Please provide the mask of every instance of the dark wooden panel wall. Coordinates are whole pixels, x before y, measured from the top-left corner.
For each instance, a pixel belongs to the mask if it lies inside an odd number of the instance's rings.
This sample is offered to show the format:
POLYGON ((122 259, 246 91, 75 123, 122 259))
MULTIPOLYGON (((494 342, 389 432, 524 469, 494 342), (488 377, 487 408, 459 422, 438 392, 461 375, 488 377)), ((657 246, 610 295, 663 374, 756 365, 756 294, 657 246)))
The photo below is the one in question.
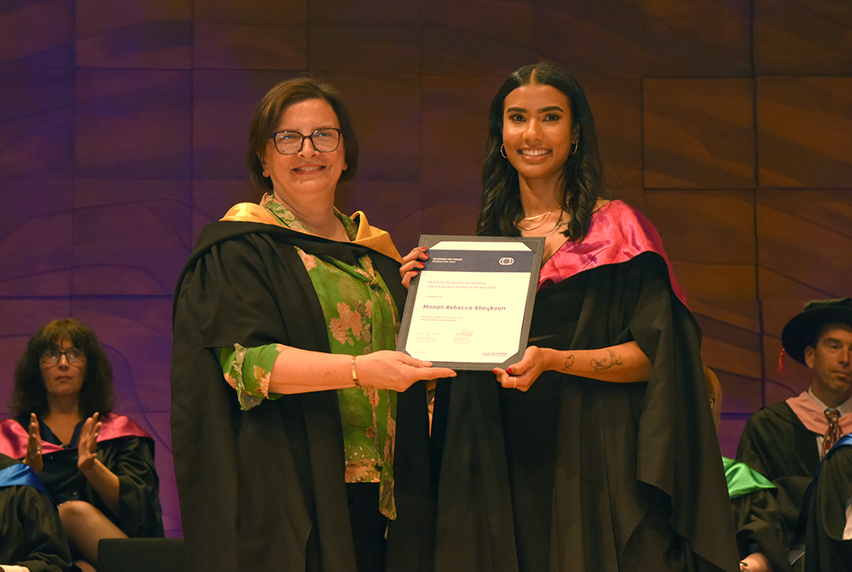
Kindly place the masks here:
POLYGON ((732 457, 745 418, 763 404, 787 398, 808 386, 808 370, 786 358, 783 376, 778 370, 780 328, 809 298, 852 296, 852 6, 847 0, 549 0, 502 1, 410 0, 0 0, 0 346, 5 372, 0 378, 0 403, 10 393, 14 366, 29 336, 49 318, 71 315, 94 326, 115 365, 120 412, 131 415, 156 436, 168 534, 180 535, 169 433, 170 306, 175 280, 201 227, 236 202, 257 198, 249 188, 242 159, 250 114, 256 101, 277 81, 309 72, 341 89, 352 108, 363 150, 360 174, 338 190, 341 209, 365 209, 373 223, 391 230, 401 251, 408 251, 421 233, 473 233, 488 104, 506 74, 522 65, 548 58, 576 74, 585 86, 597 120, 609 183, 615 195, 639 206, 658 227, 705 335, 704 358, 721 378, 725 394, 721 441, 724 453, 732 457))

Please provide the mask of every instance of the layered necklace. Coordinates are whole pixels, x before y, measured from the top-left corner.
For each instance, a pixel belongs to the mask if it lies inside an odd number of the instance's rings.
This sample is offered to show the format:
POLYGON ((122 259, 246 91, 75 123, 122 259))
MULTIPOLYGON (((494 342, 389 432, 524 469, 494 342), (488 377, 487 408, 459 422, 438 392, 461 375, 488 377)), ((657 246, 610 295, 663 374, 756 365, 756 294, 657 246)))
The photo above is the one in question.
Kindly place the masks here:
MULTIPOLYGON (((515 226, 520 229, 526 231, 532 231, 538 229, 546 223, 550 214, 551 214, 561 207, 557 207, 541 214, 522 218, 520 222, 515 223, 515 226), (535 221, 540 219, 540 223, 527 227, 522 225, 521 222, 528 221, 535 221)), ((562 214, 560 211, 560 217, 553 229, 550 232, 559 227, 562 218, 562 214)))

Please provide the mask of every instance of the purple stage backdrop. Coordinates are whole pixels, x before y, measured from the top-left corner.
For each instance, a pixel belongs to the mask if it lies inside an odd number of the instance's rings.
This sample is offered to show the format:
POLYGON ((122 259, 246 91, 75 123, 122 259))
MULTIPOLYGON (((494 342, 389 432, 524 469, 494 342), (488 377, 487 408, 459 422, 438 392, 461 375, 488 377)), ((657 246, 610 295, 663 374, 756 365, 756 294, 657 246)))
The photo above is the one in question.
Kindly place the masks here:
POLYGON ((10 395, 14 367, 29 336, 49 319, 70 315, 91 325, 104 343, 116 372, 119 412, 131 416, 155 437, 167 534, 181 536, 169 427, 170 314, 174 283, 201 228, 237 202, 259 198, 249 187, 242 158, 253 104, 277 81, 307 73, 337 85, 352 109, 362 149, 360 175, 339 189, 338 204, 343 211, 365 210, 373 224, 390 230, 402 252, 414 246, 420 233, 471 234, 476 219, 488 108, 492 96, 508 71, 542 59, 554 61, 579 76, 595 114, 608 181, 614 194, 640 207, 658 227, 704 333, 703 359, 720 377, 725 395, 720 439, 724 454, 733 457, 744 420, 762 405, 792 396, 808 386, 808 371, 786 358, 784 375, 777 370, 782 325, 809 299, 852 295, 852 49, 852 5, 845 1, 767 0, 597 0, 593 2, 554 0, 354 0, 0 0, 0 317, 1 396, 10 395))

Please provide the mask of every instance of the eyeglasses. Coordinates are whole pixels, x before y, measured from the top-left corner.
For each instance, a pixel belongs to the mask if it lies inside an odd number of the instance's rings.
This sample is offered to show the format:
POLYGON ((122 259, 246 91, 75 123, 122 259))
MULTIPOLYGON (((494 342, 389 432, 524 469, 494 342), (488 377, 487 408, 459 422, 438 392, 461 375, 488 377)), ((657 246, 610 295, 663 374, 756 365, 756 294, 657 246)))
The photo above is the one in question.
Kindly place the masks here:
POLYGON ((298 153, 302 150, 305 139, 310 139, 311 143, 316 151, 323 153, 335 151, 339 146, 342 133, 342 129, 332 128, 324 128, 316 130, 309 135, 305 135, 299 132, 293 131, 282 131, 273 133, 270 137, 273 141, 277 151, 283 155, 293 155, 298 153))
POLYGON ((59 363, 60 357, 64 355, 70 365, 77 365, 83 363, 85 360, 85 355, 84 351, 78 348, 70 348, 64 351, 61 351, 56 348, 44 350, 41 354, 41 362, 48 365, 54 365, 59 363))

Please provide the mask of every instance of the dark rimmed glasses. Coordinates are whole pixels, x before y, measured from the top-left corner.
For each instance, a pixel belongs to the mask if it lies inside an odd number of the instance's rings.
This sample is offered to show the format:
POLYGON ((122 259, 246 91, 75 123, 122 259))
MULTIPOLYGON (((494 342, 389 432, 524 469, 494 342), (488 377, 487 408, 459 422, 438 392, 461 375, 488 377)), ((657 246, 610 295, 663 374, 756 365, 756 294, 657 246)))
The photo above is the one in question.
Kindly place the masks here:
POLYGON ((293 155, 299 153, 303 147, 304 139, 310 139, 311 143, 315 150, 322 153, 326 153, 334 151, 339 147, 342 133, 342 129, 332 128, 323 128, 313 131, 309 136, 296 131, 282 131, 273 133, 270 137, 273 141, 277 151, 283 155, 293 155))
POLYGON ((68 363, 72 365, 77 365, 83 363, 85 360, 85 352, 78 348, 70 348, 64 351, 61 351, 57 348, 43 350, 40 357, 41 362, 47 365, 54 365, 59 363, 61 356, 65 356, 68 363))

